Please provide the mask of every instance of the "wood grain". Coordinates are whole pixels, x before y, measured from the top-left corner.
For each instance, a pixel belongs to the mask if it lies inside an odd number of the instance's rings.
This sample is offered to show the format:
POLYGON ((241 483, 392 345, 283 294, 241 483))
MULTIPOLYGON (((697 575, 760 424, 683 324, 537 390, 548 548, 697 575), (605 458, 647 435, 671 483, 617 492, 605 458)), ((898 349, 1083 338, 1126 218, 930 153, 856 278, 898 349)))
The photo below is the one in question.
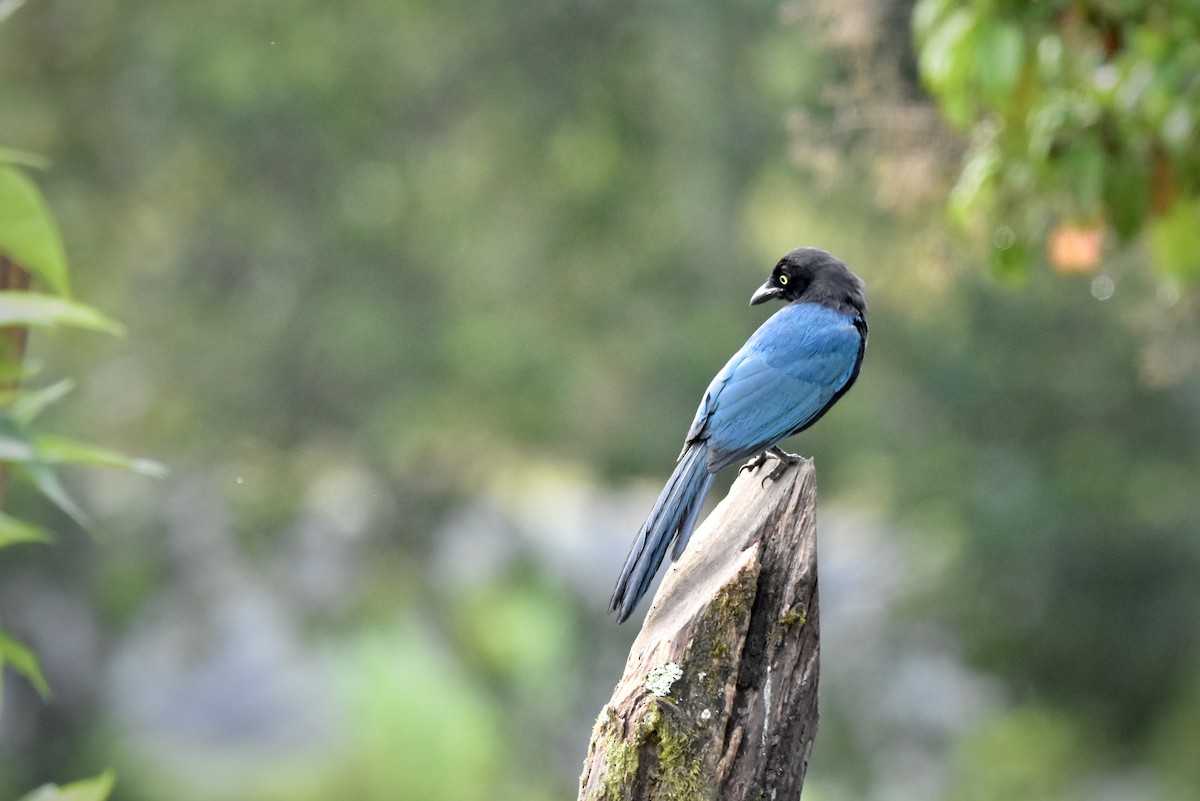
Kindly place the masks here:
POLYGON ((810 460, 802 460, 773 481, 766 477, 775 462, 741 473, 726 497, 693 536, 681 559, 668 570, 632 648, 621 680, 596 722, 580 782, 579 798, 591 801, 640 801, 652 799, 799 799, 816 731, 819 647, 814 469, 810 460), (652 670, 669 692, 660 696, 646 687, 652 670))

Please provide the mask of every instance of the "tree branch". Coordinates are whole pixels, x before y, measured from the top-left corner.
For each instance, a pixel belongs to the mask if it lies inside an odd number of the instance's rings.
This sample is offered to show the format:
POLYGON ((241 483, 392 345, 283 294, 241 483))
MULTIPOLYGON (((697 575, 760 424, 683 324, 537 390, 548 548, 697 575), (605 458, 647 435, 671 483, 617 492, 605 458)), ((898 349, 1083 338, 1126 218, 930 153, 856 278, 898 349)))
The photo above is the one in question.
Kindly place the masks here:
POLYGON ((800 794, 816 730, 819 651, 815 519, 815 473, 810 460, 789 468, 776 482, 765 479, 773 463, 741 474, 724 500, 697 531, 680 559, 667 573, 631 650, 622 679, 596 722, 580 782, 580 801, 650 801, 654 799, 797 799, 800 794))

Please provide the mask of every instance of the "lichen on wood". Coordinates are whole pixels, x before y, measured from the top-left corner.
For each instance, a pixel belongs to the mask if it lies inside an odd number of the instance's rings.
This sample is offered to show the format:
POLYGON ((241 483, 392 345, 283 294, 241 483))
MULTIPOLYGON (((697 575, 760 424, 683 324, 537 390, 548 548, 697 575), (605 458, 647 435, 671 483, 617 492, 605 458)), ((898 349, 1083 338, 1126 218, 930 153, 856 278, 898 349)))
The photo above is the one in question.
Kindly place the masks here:
POLYGON ((815 733, 818 647, 815 521, 815 481, 811 462, 804 461, 770 482, 762 468, 742 473, 728 495, 696 533, 681 559, 668 571, 634 643, 623 676, 596 723, 580 782, 580 800, 609 801, 786 798, 798 798, 815 733))

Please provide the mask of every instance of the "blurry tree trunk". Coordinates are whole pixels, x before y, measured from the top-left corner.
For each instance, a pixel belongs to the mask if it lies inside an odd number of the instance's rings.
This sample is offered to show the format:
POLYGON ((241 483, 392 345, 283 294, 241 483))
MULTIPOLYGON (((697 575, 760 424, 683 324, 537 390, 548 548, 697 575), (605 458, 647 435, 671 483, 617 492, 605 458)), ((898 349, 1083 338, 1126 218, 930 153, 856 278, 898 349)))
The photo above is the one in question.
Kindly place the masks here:
POLYGON ((580 782, 580 801, 647 801, 651 799, 799 799, 816 731, 819 639, 815 513, 815 473, 810 460, 791 467, 775 481, 765 479, 775 462, 741 474, 728 495, 694 535, 682 557, 669 569, 630 653, 622 679, 596 722, 580 782))
MULTIPOLYGON (((24 326, 9 326, 0 328, 0 347, 10 363, 15 366, 17 373, 11 376, 0 376, 0 403, 9 404, 14 391, 18 388, 20 381, 19 371, 23 362, 28 332, 28 328, 24 326)), ((26 291, 30 284, 30 274, 4 255, 0 253, 0 290, 15 291, 26 291)), ((0 509, 2 509, 8 475, 6 463, 0 462, 0 509)))

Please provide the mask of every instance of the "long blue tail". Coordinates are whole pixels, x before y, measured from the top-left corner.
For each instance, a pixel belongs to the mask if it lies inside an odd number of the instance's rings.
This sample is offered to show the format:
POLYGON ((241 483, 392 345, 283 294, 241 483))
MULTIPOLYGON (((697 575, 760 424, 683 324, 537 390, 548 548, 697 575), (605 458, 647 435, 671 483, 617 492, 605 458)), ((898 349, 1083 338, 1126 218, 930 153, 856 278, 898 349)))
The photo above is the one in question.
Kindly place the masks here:
POLYGON ((617 623, 624 622, 648 589, 671 543, 676 542, 671 559, 676 559, 682 552, 698 519, 703 503, 714 477, 708 468, 706 443, 698 442, 687 448, 634 541, 610 602, 609 612, 617 612, 617 623))

